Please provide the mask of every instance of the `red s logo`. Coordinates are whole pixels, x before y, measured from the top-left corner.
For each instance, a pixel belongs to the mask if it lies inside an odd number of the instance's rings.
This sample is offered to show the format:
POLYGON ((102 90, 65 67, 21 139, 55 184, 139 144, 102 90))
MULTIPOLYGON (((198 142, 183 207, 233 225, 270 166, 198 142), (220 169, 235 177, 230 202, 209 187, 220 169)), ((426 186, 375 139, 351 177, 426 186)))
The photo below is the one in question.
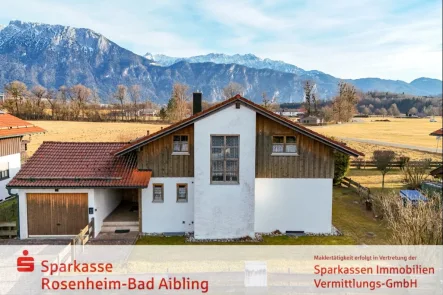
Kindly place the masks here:
POLYGON ((20 257, 17 258, 17 271, 20 272, 30 272, 34 271, 34 258, 32 257, 27 257, 28 253, 29 254, 27 250, 24 250, 23 253, 24 256, 20 257))

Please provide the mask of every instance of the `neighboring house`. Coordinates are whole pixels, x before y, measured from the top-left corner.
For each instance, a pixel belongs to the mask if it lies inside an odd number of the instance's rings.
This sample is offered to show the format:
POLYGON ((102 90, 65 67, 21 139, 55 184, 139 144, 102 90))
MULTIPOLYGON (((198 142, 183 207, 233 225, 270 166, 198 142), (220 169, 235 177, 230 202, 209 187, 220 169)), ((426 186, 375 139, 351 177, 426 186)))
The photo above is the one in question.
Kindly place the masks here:
POLYGON ((443 128, 436 130, 428 135, 432 136, 441 137, 443 136, 443 128))
POLYGON ((276 114, 287 117, 296 117, 304 115, 305 111, 304 109, 283 109, 274 113, 276 113, 276 114))
POLYGON ((147 108, 149 109, 144 109, 138 110, 138 113, 137 111, 138 116, 146 116, 150 117, 157 116, 159 112, 159 111, 155 109, 151 109, 147 108))
POLYGON ((201 94, 194 94, 194 115, 159 131, 128 143, 44 143, 11 182, 8 186, 19 189, 20 237, 54 235, 74 235, 94 217, 96 233, 108 226, 111 215, 117 218, 116 212, 122 212, 120 201, 130 198, 139 207, 129 206, 138 213, 136 223, 141 233, 174 233, 193 232, 196 239, 238 238, 253 235, 257 232, 294 231, 317 233, 330 233, 332 225, 332 180, 334 173, 334 153, 339 152, 356 157, 364 154, 282 117, 238 95, 201 112, 201 94))
POLYGON ((301 119, 300 122, 306 125, 319 125, 323 123, 323 120, 315 116, 309 116, 301 119))
POLYGON ((9 114, 0 111, 0 200, 6 199, 9 195, 5 187, 9 182, 17 173, 21 166, 21 154, 26 151, 28 142, 21 139, 26 135, 45 132, 45 130, 30 123, 9 114))

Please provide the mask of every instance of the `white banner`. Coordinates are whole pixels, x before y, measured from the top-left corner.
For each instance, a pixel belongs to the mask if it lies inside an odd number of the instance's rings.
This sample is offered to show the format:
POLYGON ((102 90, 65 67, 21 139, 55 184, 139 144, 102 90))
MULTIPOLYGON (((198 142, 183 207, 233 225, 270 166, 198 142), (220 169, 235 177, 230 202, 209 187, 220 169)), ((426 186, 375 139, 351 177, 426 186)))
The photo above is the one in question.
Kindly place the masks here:
POLYGON ((65 294, 78 292, 116 294, 306 294, 443 294, 443 246, 221 246, 79 246, 75 247, 51 246, 0 246, 0 294, 65 294))

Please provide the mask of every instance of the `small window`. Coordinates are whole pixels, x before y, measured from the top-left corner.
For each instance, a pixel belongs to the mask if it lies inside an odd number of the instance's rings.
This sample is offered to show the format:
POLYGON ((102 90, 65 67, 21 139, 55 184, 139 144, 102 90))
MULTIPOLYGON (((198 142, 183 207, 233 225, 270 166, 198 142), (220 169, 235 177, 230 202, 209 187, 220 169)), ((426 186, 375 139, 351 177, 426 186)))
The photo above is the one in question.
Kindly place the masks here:
POLYGON ((297 152, 296 137, 294 136, 273 136, 273 140, 272 153, 281 153, 296 154, 297 152))
POLYGON ((187 184, 177 184, 177 202, 187 202, 188 200, 188 188, 187 184))
POLYGON ((164 188, 163 184, 153 184, 153 202, 164 202, 164 188))
POLYGON ((188 152, 189 150, 188 139, 188 135, 174 135, 173 138, 173 152, 188 152))
POLYGON ((7 162, 3 163, 0 163, 0 180, 8 179, 9 177, 9 163, 7 162))

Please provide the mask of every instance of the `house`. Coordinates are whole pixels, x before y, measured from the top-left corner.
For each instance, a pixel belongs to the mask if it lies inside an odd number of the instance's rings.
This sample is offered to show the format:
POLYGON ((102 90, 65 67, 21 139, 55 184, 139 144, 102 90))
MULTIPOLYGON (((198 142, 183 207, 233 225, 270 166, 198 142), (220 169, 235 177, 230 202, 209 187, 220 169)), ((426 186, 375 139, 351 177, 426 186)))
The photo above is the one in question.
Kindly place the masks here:
POLYGON ((301 108, 299 109, 281 109, 280 111, 274 112, 277 114, 286 117, 298 117, 304 115, 305 111, 306 110, 301 108))
POLYGON ((323 119, 321 119, 315 116, 309 116, 301 119, 300 122, 306 125, 319 125, 323 123, 323 119))
POLYGON ((74 235, 94 217, 96 232, 115 229, 119 216, 128 215, 131 209, 135 217, 126 226, 142 233, 176 233, 193 232, 196 239, 240 238, 253 235, 258 232, 295 231, 318 233, 330 233, 332 214, 332 180, 334 173, 334 153, 338 152, 357 157, 364 154, 282 117, 238 95, 203 111, 201 107, 201 93, 195 93, 192 116, 159 131, 126 143, 71 143, 45 142, 10 183, 9 187, 19 189, 20 237, 74 235))
POLYGON ((0 111, 0 201, 8 197, 9 193, 5 187, 16 174, 19 170, 21 166, 21 154, 26 151, 28 142, 22 139, 26 135, 45 132, 45 130, 30 123, 9 114, 0 111))

